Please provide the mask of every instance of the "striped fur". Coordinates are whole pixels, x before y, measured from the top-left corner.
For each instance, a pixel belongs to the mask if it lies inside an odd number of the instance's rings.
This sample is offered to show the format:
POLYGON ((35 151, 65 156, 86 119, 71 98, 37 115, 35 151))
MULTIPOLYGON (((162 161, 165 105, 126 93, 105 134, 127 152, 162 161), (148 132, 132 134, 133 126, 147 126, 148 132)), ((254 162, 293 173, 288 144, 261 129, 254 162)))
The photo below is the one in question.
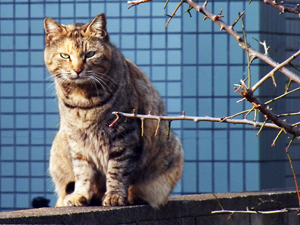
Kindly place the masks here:
POLYGON ((114 206, 147 202, 155 208, 167 202, 167 198, 181 176, 183 164, 183 152, 180 141, 172 131, 168 140, 166 137, 167 123, 162 120, 157 137, 154 135, 157 123, 146 119, 144 126, 144 137, 141 136, 141 120, 132 118, 128 119, 122 118, 113 126, 109 127, 115 118, 113 111, 131 112, 135 108, 137 113, 146 114, 150 111, 154 114, 165 115, 165 107, 161 98, 149 80, 139 68, 131 62, 125 59, 119 50, 109 42, 109 38, 106 28, 106 19, 104 14, 100 14, 90 23, 84 24, 62 25, 49 18, 45 19, 46 42, 45 57, 45 64, 54 78, 60 113, 60 128, 53 143, 50 160, 50 173, 55 184, 58 200, 55 206, 78 206, 100 204, 104 206, 114 206))

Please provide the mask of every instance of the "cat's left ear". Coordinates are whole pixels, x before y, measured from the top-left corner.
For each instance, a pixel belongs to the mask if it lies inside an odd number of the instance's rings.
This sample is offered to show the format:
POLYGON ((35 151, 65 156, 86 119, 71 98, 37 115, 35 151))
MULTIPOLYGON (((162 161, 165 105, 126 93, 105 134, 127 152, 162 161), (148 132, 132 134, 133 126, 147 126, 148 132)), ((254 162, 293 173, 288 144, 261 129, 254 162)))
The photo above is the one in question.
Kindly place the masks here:
POLYGON ((66 31, 65 27, 64 27, 56 22, 54 19, 50 18, 45 18, 44 21, 44 26, 46 35, 46 39, 45 40, 47 45, 49 45, 51 40, 54 36, 57 36, 65 33, 66 31))
POLYGON ((107 32, 106 26, 107 24, 105 14, 102 13, 102 14, 97 15, 93 20, 87 27, 85 31, 87 33, 94 33, 98 36, 104 39, 108 40, 109 38, 109 36, 107 32))

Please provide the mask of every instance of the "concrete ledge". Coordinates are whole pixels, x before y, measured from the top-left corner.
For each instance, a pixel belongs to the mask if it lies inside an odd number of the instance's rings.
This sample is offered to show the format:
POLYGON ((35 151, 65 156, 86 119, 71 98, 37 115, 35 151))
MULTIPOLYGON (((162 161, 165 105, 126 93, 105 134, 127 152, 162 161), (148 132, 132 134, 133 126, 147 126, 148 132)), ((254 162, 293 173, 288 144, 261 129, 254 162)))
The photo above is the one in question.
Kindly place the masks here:
MULTIPOLYGON (((74 207, 52 208, 44 208, 6 212, 0 213, 0 224, 16 224, 20 223, 27 224, 133 224, 137 225, 154 224, 195 224, 199 225, 230 224, 239 224, 248 225, 253 224, 257 225, 262 224, 300 224, 298 219, 297 212, 283 213, 279 213, 270 215, 252 214, 235 214, 229 219, 227 214, 211 215, 211 211, 220 210, 218 202, 212 194, 203 194, 201 195, 189 195, 185 196, 171 197, 167 205, 158 210, 154 210, 150 206, 146 205, 119 207, 74 207)), ((298 207, 297 193, 287 191, 283 192, 262 192, 217 194, 219 201, 226 210, 246 210, 246 207, 256 207, 256 210, 270 210, 281 209, 285 207, 298 207), (267 203, 260 204, 260 199, 265 200, 267 203)))

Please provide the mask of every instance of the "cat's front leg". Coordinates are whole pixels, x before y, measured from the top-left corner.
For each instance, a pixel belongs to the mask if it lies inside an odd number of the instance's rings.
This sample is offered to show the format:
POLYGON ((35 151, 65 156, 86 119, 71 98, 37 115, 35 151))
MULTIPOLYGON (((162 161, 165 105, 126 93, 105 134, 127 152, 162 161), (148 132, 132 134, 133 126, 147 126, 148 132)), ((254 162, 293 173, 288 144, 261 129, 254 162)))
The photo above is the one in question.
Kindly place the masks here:
POLYGON ((93 195, 94 177, 94 172, 91 166, 88 162, 87 160, 76 158, 78 159, 73 159, 73 167, 75 178, 75 185, 74 192, 70 194, 67 195, 64 200, 64 204, 67 206, 84 206, 89 205, 93 195))
POLYGON ((116 159, 111 159, 108 163, 108 167, 106 184, 107 190, 103 198, 102 203, 103 206, 120 206, 127 205, 127 201, 129 184, 129 178, 131 167, 128 163, 128 159, 123 161, 119 161, 116 159))

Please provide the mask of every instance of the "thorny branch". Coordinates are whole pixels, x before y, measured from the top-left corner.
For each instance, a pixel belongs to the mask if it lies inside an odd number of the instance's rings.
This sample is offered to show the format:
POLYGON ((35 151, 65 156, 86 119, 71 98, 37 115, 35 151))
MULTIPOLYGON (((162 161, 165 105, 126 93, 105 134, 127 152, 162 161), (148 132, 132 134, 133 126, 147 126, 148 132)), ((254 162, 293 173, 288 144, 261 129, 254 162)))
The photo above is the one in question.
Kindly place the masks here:
POLYGON ((299 137, 300 135, 300 129, 299 129, 295 126, 293 126, 287 123, 283 120, 278 117, 278 115, 277 115, 270 110, 266 105, 262 103, 253 95, 253 91, 251 89, 247 89, 247 88, 243 81, 241 81, 241 85, 242 91, 239 91, 236 87, 236 91, 244 97, 245 97, 247 101, 248 101, 252 104, 254 108, 258 109, 267 119, 272 121, 273 123, 282 128, 287 132, 294 135, 295 137, 299 137))
POLYGON ((295 6, 287 4, 286 4, 282 1, 283 2, 278 2, 274 0, 264 0, 262 1, 266 4, 268 4, 280 10, 282 14, 283 13, 288 12, 298 14, 299 18, 300 16, 300 5, 298 4, 295 6))
MULTIPOLYGON (((183 0, 181 1, 185 2, 195 9, 196 11, 200 12, 205 15, 205 18, 208 18, 214 22, 219 26, 221 30, 224 30, 238 41, 239 45, 245 50, 248 51, 252 61, 256 58, 258 58, 264 61, 273 67, 276 67, 278 63, 271 58, 267 55, 261 53, 252 48, 249 44, 245 42, 243 38, 236 32, 234 31, 233 27, 228 25, 223 21, 222 21, 218 15, 215 15, 211 13, 206 9, 207 1, 201 6, 191 0, 183 0)), ((295 74, 284 67, 277 69, 292 80, 300 84, 300 78, 295 74)))

